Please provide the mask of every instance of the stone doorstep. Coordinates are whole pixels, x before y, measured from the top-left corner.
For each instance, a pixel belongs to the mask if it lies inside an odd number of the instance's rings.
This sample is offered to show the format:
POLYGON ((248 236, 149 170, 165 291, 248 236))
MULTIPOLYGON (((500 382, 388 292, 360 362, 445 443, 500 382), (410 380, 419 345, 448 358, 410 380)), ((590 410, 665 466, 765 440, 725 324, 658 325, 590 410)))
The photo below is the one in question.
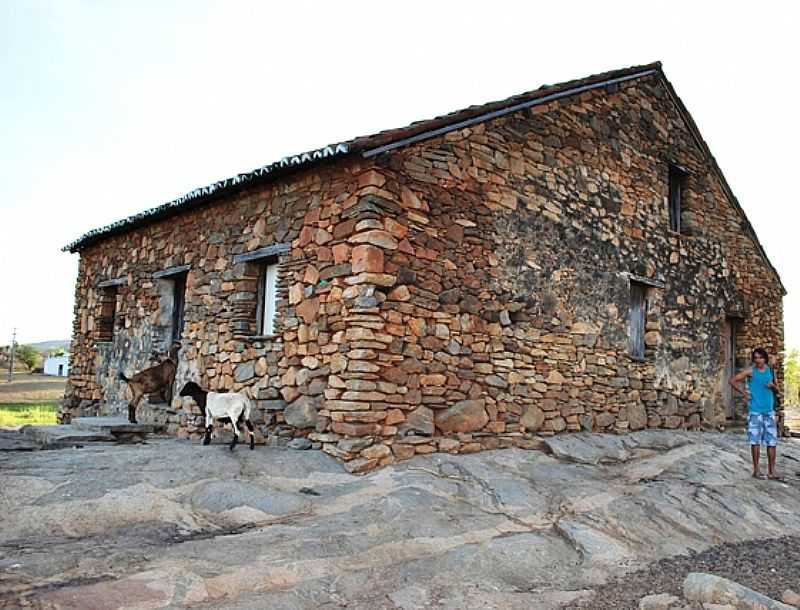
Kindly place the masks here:
POLYGON ((155 427, 151 424, 131 423, 126 419, 122 417, 80 417, 71 420, 71 425, 75 428, 79 430, 105 433, 113 435, 142 435, 153 433, 155 427))
POLYGON ((0 428, 0 452, 23 451, 33 451, 39 449, 39 445, 33 439, 22 434, 20 434, 20 430, 11 428, 0 428))
POLYGON ((24 436, 30 439, 41 448, 63 448, 85 443, 114 443, 117 439, 112 434, 105 432, 79 430, 70 425, 56 425, 40 426, 26 425, 19 430, 24 436))
POLYGON ((148 424, 132 424, 122 417, 84 417, 73 418, 70 424, 66 425, 36 426, 24 426, 19 430, 24 436, 42 448, 58 448, 71 447, 79 444, 94 443, 121 443, 142 442, 148 434, 153 432, 155 426, 148 424))

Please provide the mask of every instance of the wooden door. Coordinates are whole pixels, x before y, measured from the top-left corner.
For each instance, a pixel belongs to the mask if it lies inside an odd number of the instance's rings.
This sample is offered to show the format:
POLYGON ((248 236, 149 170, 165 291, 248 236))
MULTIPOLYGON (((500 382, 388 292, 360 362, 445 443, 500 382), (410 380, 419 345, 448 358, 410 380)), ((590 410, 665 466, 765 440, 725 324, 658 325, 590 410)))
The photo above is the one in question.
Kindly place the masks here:
POLYGON ((734 323, 731 318, 726 318, 724 322, 722 336, 722 364, 723 370, 722 381, 723 385, 722 389, 724 405, 727 418, 731 419, 735 418, 735 404, 733 398, 733 392, 729 382, 735 372, 735 344, 734 323))

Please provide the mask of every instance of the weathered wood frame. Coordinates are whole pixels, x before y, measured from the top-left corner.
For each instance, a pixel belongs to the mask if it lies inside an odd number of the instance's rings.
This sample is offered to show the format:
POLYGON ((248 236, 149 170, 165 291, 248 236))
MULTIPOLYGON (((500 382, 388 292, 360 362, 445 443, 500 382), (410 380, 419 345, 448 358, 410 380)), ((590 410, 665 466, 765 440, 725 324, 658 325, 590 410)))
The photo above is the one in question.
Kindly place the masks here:
MULTIPOLYGON (((261 338, 274 336, 274 328, 269 332, 265 332, 264 326, 266 311, 266 304, 265 300, 267 288, 267 279, 268 267, 275 265, 276 284, 280 273, 280 257, 291 251, 291 245, 287 243, 277 243, 246 253, 235 255, 233 259, 234 264, 245 263, 257 268, 256 315, 255 337, 261 338)), ((276 306, 278 297, 276 285, 274 298, 276 306)), ((277 308, 273 315, 273 324, 277 312, 277 308)))
POLYGON ((645 342, 644 338, 646 326, 647 310, 647 285, 636 281, 630 281, 630 288, 629 332, 629 353, 634 360, 645 360, 645 342))
POLYGON ((686 190, 686 184, 688 177, 688 173, 680 166, 674 163, 669 163, 668 180, 669 187, 668 200, 670 229, 677 233, 681 233, 683 228, 682 221, 682 213, 684 205, 683 196, 686 190))
POLYGON ((123 284, 111 282, 102 282, 98 284, 99 298, 99 315, 97 316, 95 330, 95 340, 100 343, 107 343, 113 341, 116 321, 117 303, 118 297, 118 287, 123 284))

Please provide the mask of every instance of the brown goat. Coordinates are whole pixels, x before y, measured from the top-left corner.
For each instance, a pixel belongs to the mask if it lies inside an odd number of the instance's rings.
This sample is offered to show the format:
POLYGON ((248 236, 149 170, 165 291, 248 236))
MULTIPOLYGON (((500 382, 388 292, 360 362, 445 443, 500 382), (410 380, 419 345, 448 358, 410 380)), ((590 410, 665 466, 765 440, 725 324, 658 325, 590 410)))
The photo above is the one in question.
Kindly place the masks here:
POLYGON ((156 365, 148 368, 128 378, 120 370, 119 377, 129 385, 133 396, 128 407, 128 418, 131 423, 136 423, 136 409, 144 394, 149 394, 164 390, 164 396, 168 404, 172 402, 173 386, 177 369, 177 355, 181 344, 176 342, 170 348, 167 359, 156 365))

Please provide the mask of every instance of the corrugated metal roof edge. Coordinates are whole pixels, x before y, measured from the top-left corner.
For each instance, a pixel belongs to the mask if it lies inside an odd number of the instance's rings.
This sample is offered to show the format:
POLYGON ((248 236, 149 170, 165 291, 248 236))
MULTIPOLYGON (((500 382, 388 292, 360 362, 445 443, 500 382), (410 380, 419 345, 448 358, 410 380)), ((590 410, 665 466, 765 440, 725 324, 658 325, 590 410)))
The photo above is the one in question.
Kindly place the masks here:
POLYGON ((316 164, 324 160, 346 155, 350 152, 348 143, 343 142, 297 155, 284 157, 279 161, 265 165, 252 171, 218 181, 206 186, 197 188, 173 200, 102 227, 89 231, 76 240, 63 247, 62 251, 76 252, 110 235, 125 231, 132 227, 176 212, 178 208, 183 208, 190 204, 198 204, 220 195, 232 189, 239 188, 260 178, 279 174, 281 170, 288 170, 316 164))

